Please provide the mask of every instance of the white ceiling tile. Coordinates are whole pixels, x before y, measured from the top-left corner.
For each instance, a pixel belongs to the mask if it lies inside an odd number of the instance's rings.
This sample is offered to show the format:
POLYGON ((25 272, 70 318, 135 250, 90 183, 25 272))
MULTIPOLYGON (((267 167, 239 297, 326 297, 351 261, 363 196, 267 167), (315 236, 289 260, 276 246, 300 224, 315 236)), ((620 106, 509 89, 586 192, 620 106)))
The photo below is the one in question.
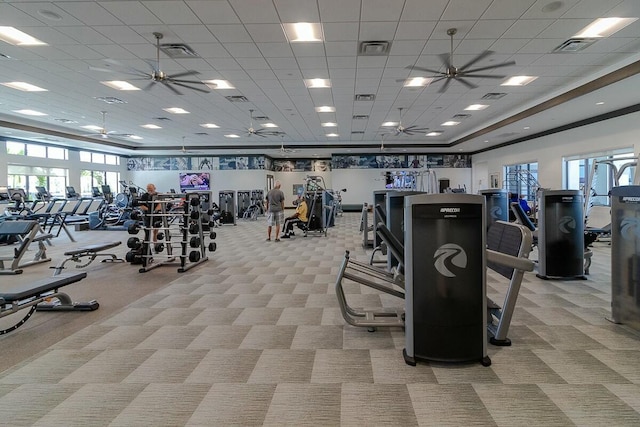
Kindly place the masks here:
POLYGON ((374 56, 370 57, 364 56, 359 56, 357 62, 357 69, 364 68, 378 68, 386 66, 387 57, 382 57, 374 56))
POLYGON ((233 24, 226 25, 219 24, 214 25, 207 25, 207 27, 212 33, 221 43, 230 42, 234 43, 241 42, 251 42, 253 41, 243 25, 233 24))
POLYGON ((112 42, 119 44, 128 44, 143 43, 145 44, 149 42, 138 33, 130 28, 121 24, 120 26, 96 26, 92 28, 109 38, 112 42))
POLYGON ((256 44, 262 55, 268 58, 276 59, 289 58, 293 58, 293 51, 288 43, 256 43, 256 44))
POLYGON ((169 25, 192 24, 202 24, 199 19, 190 8, 186 7, 184 1, 178 1, 165 0, 161 1, 144 1, 141 3, 164 23, 169 25))
POLYGON ((342 0, 318 0, 318 7, 320 12, 321 22, 358 22, 360 18, 360 1, 352 1, 346 2, 342 0))
MULTIPOLYGON (((66 27, 61 26, 56 28, 60 32, 73 39, 73 44, 81 43, 86 44, 111 44, 112 42, 110 39, 92 28, 84 26, 66 27)), ((66 44, 68 43, 60 42, 62 44, 66 44)))
POLYGON ((333 85, 336 81, 341 79, 344 80, 355 79, 356 75, 356 68, 346 68, 344 69, 333 69, 329 70, 330 77, 333 85))
POLYGON ((568 39, 592 22, 590 19, 561 19, 556 21, 546 28, 537 38, 561 38, 568 39))
POLYGON ((404 56, 414 55, 417 56, 421 53, 425 45, 424 41, 420 40, 395 40, 392 45, 389 54, 395 56, 403 55, 404 56))
POLYGON ((111 2, 102 2, 101 5, 122 22, 129 25, 155 25, 163 23, 139 1, 113 1, 111 2))
POLYGON ((537 53, 539 54, 550 53, 558 46, 566 40, 564 39, 533 39, 528 42, 518 53, 537 53))
POLYGON ((351 68, 356 68, 357 64, 357 59, 355 56, 347 57, 336 57, 328 56, 327 61, 330 69, 351 68))
POLYGON ((202 23, 207 24, 230 24, 239 23, 240 21, 233 9, 226 0, 186 0, 185 2, 192 10, 202 23))
POLYGON ((547 0, 538 0, 522 15, 521 19, 529 20, 530 19, 555 19, 560 17, 569 10, 576 4, 581 0, 563 0, 561 3, 561 7, 556 10, 549 12, 545 11, 544 7, 550 2, 547 0))
MULTIPOLYGON (((27 27, 44 26, 46 25, 40 20, 22 11, 15 6, 3 3, 0 3, 0 25, 5 26, 27 27)), ((22 6, 19 2, 16 6, 22 6)))
POLYGON ((272 58, 268 57, 265 58, 273 70, 278 74, 284 72, 295 72, 299 73, 297 62, 294 58, 284 58, 278 57, 272 58))
POLYGON ((262 58, 262 54, 254 43, 226 43, 225 47, 234 58, 262 58))
POLYGON ((359 26, 357 22, 341 22, 339 23, 324 23, 323 26, 324 38, 326 42, 343 41, 354 41, 358 40, 358 28, 359 26))
POLYGON ((475 24, 471 30, 467 33, 466 38, 479 39, 498 39, 516 22, 513 20, 509 20, 505 19, 503 20, 492 20, 480 21, 475 24))
POLYGON ((521 0, 517 1, 509 0, 494 0, 489 6, 482 16, 482 20, 509 19, 518 19, 536 0, 521 0))
POLYGON ((480 18, 484 13, 486 11, 492 0, 475 0, 471 2, 464 0, 451 0, 447 6, 441 18, 441 19, 446 21, 467 20, 475 20, 480 18))
POLYGON ((286 42, 287 40, 281 25, 279 24, 249 24, 245 26, 245 27, 254 41, 257 42, 286 42))
POLYGON ((504 38, 496 40, 490 47, 490 50, 494 51, 501 54, 513 54, 517 52, 528 43, 528 39, 507 39, 504 38))
POLYGON ((123 23, 110 13, 97 2, 83 1, 60 1, 55 3, 58 7, 62 9, 67 13, 75 17, 79 21, 89 26, 98 25, 120 25, 123 23))
POLYGON ((361 19, 364 21, 390 21, 397 22, 402 14, 402 9, 404 5, 404 0, 362 0, 361 19))
POLYGON ((397 27, 397 23, 393 22, 364 22, 360 25, 359 40, 364 41, 376 41, 393 40, 397 27))
POLYGON ((291 80, 295 80, 299 82, 303 80, 302 74, 298 68, 286 68, 278 69, 271 67, 274 73, 279 80, 283 80, 287 81, 291 80))
POLYGON ((72 56, 78 59, 89 60, 95 59, 99 59, 103 58, 102 54, 88 47, 81 45, 60 45, 58 48, 63 51, 72 56))
POLYGON ((399 23, 394 40, 420 40, 425 41, 430 37, 435 28, 436 21, 403 21, 399 23))
POLYGON ((354 54, 357 53, 358 46, 357 42, 325 42, 325 47, 327 56, 334 57, 353 57, 354 54))
POLYGON ((214 58, 229 57, 230 55, 223 45, 218 43, 189 43, 189 46, 202 58, 214 58))
POLYGON ((282 22, 284 23, 305 22, 316 23, 320 22, 320 18, 316 0, 274 0, 275 5, 279 16, 282 22))
POLYGON ((253 0, 249 1, 243 0, 229 0, 229 2, 238 16, 244 24, 255 23, 279 23, 280 21, 272 0, 253 0))
MULTIPOLYGON (((169 28, 170 32, 174 34, 185 43, 191 45, 195 43, 217 43, 217 40, 206 27, 193 25, 171 25, 169 28)), ((162 39, 161 43, 167 42, 162 39)))
POLYGON ((427 1, 423 0, 407 0, 405 3, 401 18, 402 21, 420 21, 439 20, 444 12, 449 0, 431 0, 427 1))
POLYGON ((525 20, 519 20, 516 22, 503 34, 502 38, 529 39, 537 37, 540 34, 554 22, 554 20, 548 19, 529 19, 525 20))
POLYGON ((312 72, 316 75, 313 77, 305 77, 308 78, 328 78, 327 63, 325 57, 298 57, 297 59, 299 67, 303 72, 303 74, 307 74, 308 72, 312 72))
POLYGON ((269 64, 261 57, 258 58, 254 57, 236 57, 235 58, 238 63, 244 69, 249 73, 254 70, 267 70, 271 71, 269 64))
POLYGON ((290 45, 296 57, 324 57, 325 55, 324 45, 321 43, 298 43, 290 45))

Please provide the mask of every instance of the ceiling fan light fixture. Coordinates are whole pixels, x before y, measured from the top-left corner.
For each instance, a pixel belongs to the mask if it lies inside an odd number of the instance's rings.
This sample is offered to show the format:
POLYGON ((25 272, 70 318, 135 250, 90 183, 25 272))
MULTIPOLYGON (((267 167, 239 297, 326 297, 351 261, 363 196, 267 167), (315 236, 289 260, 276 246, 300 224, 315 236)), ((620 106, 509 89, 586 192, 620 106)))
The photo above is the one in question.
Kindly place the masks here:
POLYGON ((532 82, 538 78, 537 76, 526 76, 522 75, 524 76, 515 76, 511 77, 501 84, 501 86, 523 86, 527 85, 532 82))

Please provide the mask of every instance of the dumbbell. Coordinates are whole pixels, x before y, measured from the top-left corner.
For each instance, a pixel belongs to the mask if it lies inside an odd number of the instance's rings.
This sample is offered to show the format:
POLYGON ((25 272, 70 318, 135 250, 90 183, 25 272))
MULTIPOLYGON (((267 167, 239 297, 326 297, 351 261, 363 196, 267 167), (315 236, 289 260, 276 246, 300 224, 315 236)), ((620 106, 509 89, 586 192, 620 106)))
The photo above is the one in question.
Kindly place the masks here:
POLYGON ((195 197, 190 199, 190 205, 193 206, 199 206, 200 204, 200 199, 197 197, 195 197))
POLYGON ((165 237, 163 232, 159 232, 157 235, 157 239, 159 240, 163 240, 164 238, 165 237))
POLYGON ((199 219, 200 215, 200 212, 196 210, 192 210, 194 211, 191 211, 190 216, 191 219, 195 220, 199 219))
POLYGON ((139 238, 137 237, 129 237, 127 241, 127 247, 131 249, 138 250, 142 247, 142 244, 139 238))
POLYGON ((199 224, 193 223, 189 225, 189 230, 188 230, 190 234, 195 234, 199 233, 200 229, 198 225, 199 224))
POLYGON ((154 248, 156 253, 162 252, 164 249, 165 245, 162 243, 156 243, 154 248))
POLYGON ((210 239, 214 240, 215 238, 216 240, 217 235, 215 231, 211 231, 209 235, 210 239))
POLYGON ((217 244, 214 242, 210 242, 208 246, 209 251, 211 252, 215 252, 217 248, 217 244))
POLYGON ((195 248, 196 248, 200 247, 201 243, 201 241, 200 237, 196 236, 192 236, 190 239, 189 243, 190 247, 195 248))
POLYGON ((134 222, 135 223, 131 223, 128 228, 128 233, 132 235, 138 234, 139 230, 140 230, 140 226, 138 223, 134 222))
POLYGON ((201 256, 200 252, 196 251, 191 251, 189 255, 189 259, 191 262, 195 262, 199 261, 201 256))

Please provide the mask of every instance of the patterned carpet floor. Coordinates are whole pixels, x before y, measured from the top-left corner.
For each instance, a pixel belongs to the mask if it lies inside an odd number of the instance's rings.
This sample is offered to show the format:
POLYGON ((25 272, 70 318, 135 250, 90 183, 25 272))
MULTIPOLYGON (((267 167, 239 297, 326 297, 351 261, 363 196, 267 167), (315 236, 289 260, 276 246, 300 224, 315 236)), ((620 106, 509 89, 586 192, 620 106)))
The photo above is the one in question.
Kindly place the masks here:
MULTIPOLYGON (((533 272, 525 275, 509 335, 512 347, 488 347, 492 365, 431 363, 410 367, 403 361, 404 331, 400 328, 380 328, 374 332, 346 325, 335 298, 335 280, 346 249, 356 260, 367 261, 371 251, 363 249, 358 213, 344 213, 326 235, 267 242, 264 219, 217 227, 217 250, 206 263, 180 274, 172 263, 142 274, 128 263, 113 268, 122 287, 158 281, 158 289, 134 300, 108 317, 94 321, 0 373, 0 425, 13 426, 347 426, 385 425, 392 426, 640 426, 640 334, 623 325, 610 324, 610 247, 596 242, 589 280, 569 281, 539 280, 533 272)), ((351 305, 359 307, 401 307, 402 301, 350 282, 345 288, 351 305)), ((489 270, 487 277, 489 297, 502 302, 508 281, 489 270)), ((110 302, 107 288, 99 301, 104 305, 110 302)), ((45 319, 48 313, 35 313, 34 318, 45 319)), ((126 233, 109 235, 126 240, 126 233)), ((4 335, 0 344, 12 342, 4 335)))

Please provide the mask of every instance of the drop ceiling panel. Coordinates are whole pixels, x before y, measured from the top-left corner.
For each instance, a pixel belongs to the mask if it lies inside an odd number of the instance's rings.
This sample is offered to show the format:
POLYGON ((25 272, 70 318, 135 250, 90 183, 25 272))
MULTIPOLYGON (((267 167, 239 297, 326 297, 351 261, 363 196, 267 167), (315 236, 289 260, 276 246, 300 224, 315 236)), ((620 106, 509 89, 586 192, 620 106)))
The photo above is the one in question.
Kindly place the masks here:
POLYGON ((249 33, 254 42, 275 42, 284 43, 287 41, 282 28, 280 24, 275 23, 273 24, 249 24, 245 27, 249 33))
POLYGON ((417 20, 420 21, 437 20, 441 18, 450 0, 430 0, 426 2, 423 0, 406 0, 401 18, 402 21, 413 21, 417 20))
POLYGON ((218 24, 214 25, 207 25, 207 27, 211 32, 218 40, 219 42, 223 43, 232 42, 230 43, 247 42, 253 42, 253 41, 243 25, 239 24, 229 24, 227 25, 218 24))
POLYGON ((472 3, 464 0, 451 0, 448 4, 443 14, 441 19, 446 21, 465 20, 474 20, 479 19, 491 3, 492 0, 474 0, 472 3))
POLYGON ((482 19, 493 20, 499 19, 514 20, 520 17, 530 6, 534 2, 530 1, 497 0, 494 0, 487 8, 482 16, 482 19))
POLYGON ((358 22, 360 19, 360 1, 354 2, 355 1, 345 2, 342 0, 318 0, 318 6, 322 22, 358 22))
POLYGON ((200 24, 201 22, 197 16, 193 12, 190 8, 186 7, 183 1, 142 1, 143 5, 148 9, 163 22, 166 24, 174 25, 187 24, 200 24))
POLYGON ((86 1, 80 1, 76 2, 70 1, 63 1, 61 2, 56 2, 56 6, 57 6, 73 16, 84 24, 89 26, 102 25, 119 25, 123 23, 97 3, 86 1))
POLYGON ((316 0, 273 0, 280 18, 284 23, 303 22, 319 22, 320 20, 317 4, 316 0))
POLYGON ((346 41, 357 41, 358 39, 359 26, 357 22, 341 22, 339 23, 323 23, 324 36, 325 42, 346 41))
POLYGON ((129 27, 122 25, 118 26, 101 26, 91 27, 108 38, 113 42, 119 44, 146 44, 149 42, 138 33, 129 27))
POLYGON ((188 0, 184 3, 192 10, 202 23, 207 24, 227 24, 238 23, 240 22, 235 12, 228 2, 223 0, 188 0))
POLYGON ((360 26, 359 35, 359 40, 364 41, 378 41, 393 40, 398 24, 395 22, 362 22, 360 26))
POLYGON ((259 23, 279 23, 280 21, 272 0, 253 0, 249 1, 243 0, 230 0, 229 2, 242 22, 246 24, 259 23))
POLYGON ((114 1, 112 2, 102 2, 101 5, 122 22, 128 25, 157 25, 163 23, 154 14, 139 1, 114 1))

